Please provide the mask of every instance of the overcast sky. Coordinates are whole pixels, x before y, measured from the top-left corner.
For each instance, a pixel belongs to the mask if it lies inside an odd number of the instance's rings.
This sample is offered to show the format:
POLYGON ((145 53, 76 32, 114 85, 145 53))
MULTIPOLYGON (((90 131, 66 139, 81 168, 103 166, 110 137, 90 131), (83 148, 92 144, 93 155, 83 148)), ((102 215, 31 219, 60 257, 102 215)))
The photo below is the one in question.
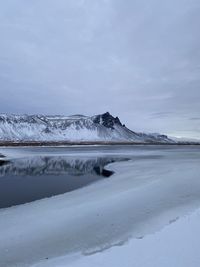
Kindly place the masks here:
POLYGON ((200 0, 192 0, 87 0, 7 0, 0 3, 0 112, 5 113, 76 114, 92 115, 109 111, 114 115, 119 117, 127 126, 136 131, 157 132, 165 133, 170 135, 200 138, 200 0))

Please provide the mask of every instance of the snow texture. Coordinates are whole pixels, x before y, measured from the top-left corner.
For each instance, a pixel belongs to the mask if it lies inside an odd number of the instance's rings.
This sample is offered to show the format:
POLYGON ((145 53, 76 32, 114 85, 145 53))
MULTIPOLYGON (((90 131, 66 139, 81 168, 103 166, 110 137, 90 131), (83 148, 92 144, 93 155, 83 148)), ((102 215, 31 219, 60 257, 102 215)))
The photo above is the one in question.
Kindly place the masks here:
POLYGON ((199 241, 200 231, 199 225, 200 215, 200 209, 195 212, 180 219, 178 217, 171 221, 168 226, 160 231, 142 238, 132 239, 124 244, 120 244, 105 251, 94 254, 93 255, 83 256, 75 254, 70 256, 61 257, 53 259, 41 261, 39 264, 35 264, 31 267, 100 267, 123 267, 121 266, 130 267, 189 267, 200 267, 199 241))
MULTIPOLYGON (((117 162, 106 167, 117 172, 110 178, 73 192, 23 205, 0 210, 0 266, 9 267, 25 267, 33 265, 34 267, 81 266, 138 266, 147 267, 170 266, 183 267, 190 266, 195 267, 199 266, 199 228, 198 217, 190 225, 186 218, 173 226, 174 222, 187 213, 199 208, 200 202, 200 181, 199 177, 200 167, 199 162, 200 152, 198 147, 171 148, 157 147, 138 148, 132 147, 124 155, 131 155, 131 160, 124 162, 117 162)), ((115 153, 116 147, 111 154, 120 153, 120 148, 115 153)), ((2 152, 7 155, 6 149, 2 152)))
POLYGON ((0 141, 123 141, 146 142, 173 142, 167 136, 158 134, 152 134, 136 133, 130 130, 123 125, 121 123, 118 117, 115 118, 108 112, 101 115, 97 115, 92 117, 82 116, 84 115, 62 116, 27 115, 8 115, 4 114, 0 115, 0 141))

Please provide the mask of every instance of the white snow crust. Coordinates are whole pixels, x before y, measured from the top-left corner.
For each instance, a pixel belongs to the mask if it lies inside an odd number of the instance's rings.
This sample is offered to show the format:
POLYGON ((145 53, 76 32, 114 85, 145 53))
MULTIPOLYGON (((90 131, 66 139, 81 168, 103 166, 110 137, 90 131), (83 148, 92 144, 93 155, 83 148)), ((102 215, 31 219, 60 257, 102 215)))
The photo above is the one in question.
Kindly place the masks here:
MULTIPOLYGON (((25 267, 32 266, 36 267, 85 266, 118 266, 167 267, 171 266, 180 267, 190 266, 195 267, 199 266, 199 224, 200 212, 187 218, 178 219, 200 207, 200 181, 199 177, 200 169, 199 161, 200 153, 198 148, 172 148, 157 150, 149 149, 132 150, 132 157, 130 161, 111 164, 109 168, 115 172, 112 178, 98 182, 82 189, 51 198, 45 199, 27 204, 0 210, 0 266, 9 267, 25 267)), ((6 149, 2 153, 6 155, 6 149)))
POLYGON ((141 267, 200 267, 199 241, 200 231, 199 223, 200 219, 200 210, 197 211, 182 218, 172 220, 170 224, 160 231, 150 235, 130 240, 124 244, 120 244, 107 250, 90 255, 85 256, 78 254, 74 254, 70 256, 66 256, 48 260, 44 260, 39 263, 32 265, 32 267, 95 267, 108 267, 112 266, 117 267, 134 267, 132 266, 141 267))

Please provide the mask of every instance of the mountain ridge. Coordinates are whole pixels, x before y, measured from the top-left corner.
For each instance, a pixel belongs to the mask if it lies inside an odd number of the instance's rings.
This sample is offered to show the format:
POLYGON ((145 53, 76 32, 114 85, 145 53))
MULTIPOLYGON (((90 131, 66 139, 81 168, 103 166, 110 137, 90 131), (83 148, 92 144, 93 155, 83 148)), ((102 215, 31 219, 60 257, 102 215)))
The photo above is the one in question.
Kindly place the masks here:
POLYGON ((64 141, 81 142, 79 141, 88 142, 93 142, 97 141, 108 142, 113 142, 117 141, 121 142, 152 143, 172 143, 174 141, 165 135, 159 134, 154 134, 138 133, 131 130, 121 123, 120 119, 111 115, 109 112, 93 116, 75 115, 68 116, 56 115, 14 115, 0 114, 0 141, 20 142, 24 141, 28 142, 49 141, 57 141, 59 142, 64 141))

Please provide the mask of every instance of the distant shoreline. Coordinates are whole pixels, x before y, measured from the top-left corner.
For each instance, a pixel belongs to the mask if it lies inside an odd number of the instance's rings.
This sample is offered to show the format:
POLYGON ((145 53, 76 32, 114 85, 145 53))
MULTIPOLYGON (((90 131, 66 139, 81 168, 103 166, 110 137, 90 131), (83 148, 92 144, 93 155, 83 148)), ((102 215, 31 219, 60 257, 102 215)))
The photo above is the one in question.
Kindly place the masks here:
POLYGON ((20 142, 5 141, 1 142, 0 140, 0 147, 10 147, 29 146, 36 147, 36 146, 40 147, 41 146, 69 146, 84 145, 82 146, 89 145, 87 146, 94 145, 169 145, 173 146, 188 145, 200 145, 200 143, 196 142, 178 142, 174 143, 150 142, 132 142, 104 141, 82 141, 78 142, 62 141, 58 142, 60 141, 30 141, 20 142))

